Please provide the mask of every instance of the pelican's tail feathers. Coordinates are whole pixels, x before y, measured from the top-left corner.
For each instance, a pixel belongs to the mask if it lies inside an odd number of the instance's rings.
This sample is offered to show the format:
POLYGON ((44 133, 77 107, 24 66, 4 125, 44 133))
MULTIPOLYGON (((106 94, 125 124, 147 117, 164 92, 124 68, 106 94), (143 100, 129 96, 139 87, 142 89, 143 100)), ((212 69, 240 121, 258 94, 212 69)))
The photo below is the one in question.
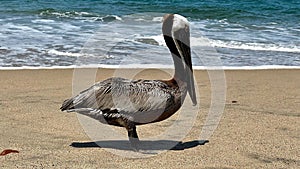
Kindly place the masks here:
POLYGON ((65 100, 60 108, 61 111, 63 111, 67 110, 67 112, 71 112, 69 111, 74 110, 73 98, 65 100))

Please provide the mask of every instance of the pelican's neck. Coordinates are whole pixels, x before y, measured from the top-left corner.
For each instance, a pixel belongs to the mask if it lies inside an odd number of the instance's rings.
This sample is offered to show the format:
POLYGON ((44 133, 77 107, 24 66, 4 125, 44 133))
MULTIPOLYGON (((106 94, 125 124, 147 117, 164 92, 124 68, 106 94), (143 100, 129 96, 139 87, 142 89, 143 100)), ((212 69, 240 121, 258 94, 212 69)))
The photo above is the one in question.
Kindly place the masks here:
POLYGON ((173 60, 174 64, 174 68, 175 68, 173 79, 177 81, 185 82, 186 80, 185 69, 183 65, 182 61, 177 55, 173 54, 172 55, 173 60))
MULTIPOLYGON (((164 38, 165 41, 168 48, 169 49, 173 59, 175 70, 175 72, 173 78, 175 80, 178 82, 186 82, 185 68, 182 59, 183 59, 180 54, 179 52, 178 45, 177 47, 175 41, 174 37, 174 33, 173 33, 175 29, 178 29, 178 24, 174 26, 176 27, 173 30, 174 24, 174 15, 170 14, 168 14, 164 16, 164 21, 162 26, 162 30, 164 38)), ((176 19, 176 22, 178 22, 178 19, 176 19)))
POLYGON ((195 106, 197 103, 195 92, 193 75, 191 55, 190 40, 190 35, 189 24, 185 17, 175 14, 168 14, 164 16, 163 26, 162 24, 162 30, 166 44, 170 51, 174 62, 175 70, 173 79, 178 83, 179 87, 184 89, 185 92, 188 91, 195 106))
POLYGON ((172 56, 174 64, 175 70, 174 74, 173 79, 177 81, 185 81, 185 77, 184 73, 185 71, 183 63, 179 53, 174 42, 173 38, 169 36, 165 35, 164 34, 164 38, 172 56))

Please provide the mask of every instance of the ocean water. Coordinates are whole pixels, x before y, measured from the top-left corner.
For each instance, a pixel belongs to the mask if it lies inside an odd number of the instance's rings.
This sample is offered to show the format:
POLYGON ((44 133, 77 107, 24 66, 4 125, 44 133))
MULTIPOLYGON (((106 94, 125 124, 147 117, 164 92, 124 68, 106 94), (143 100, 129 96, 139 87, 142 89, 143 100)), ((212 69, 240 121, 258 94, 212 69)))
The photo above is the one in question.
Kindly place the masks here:
POLYGON ((207 66, 220 65, 228 67, 239 67, 264 66, 269 67, 300 66, 300 1, 296 0, 249 0, 200 1, 196 0, 186 1, 176 1, 132 0, 128 1, 106 0, 84 0, 49 1, 43 0, 12 0, 8 1, 1 1, 0 8, 0 67, 49 67, 83 65, 109 65, 113 66, 120 65, 163 65, 167 66, 172 65, 172 60, 162 38, 161 27, 162 16, 166 13, 177 13, 187 17, 191 24, 193 66, 207 66))

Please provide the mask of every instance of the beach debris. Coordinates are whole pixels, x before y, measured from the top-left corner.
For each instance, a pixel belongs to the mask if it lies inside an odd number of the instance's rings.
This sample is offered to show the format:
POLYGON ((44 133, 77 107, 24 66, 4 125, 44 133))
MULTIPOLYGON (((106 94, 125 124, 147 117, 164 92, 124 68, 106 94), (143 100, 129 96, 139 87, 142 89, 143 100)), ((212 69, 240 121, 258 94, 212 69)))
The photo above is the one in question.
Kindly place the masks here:
POLYGON ((3 150, 0 154, 0 156, 2 156, 6 155, 10 153, 19 153, 19 151, 10 149, 7 149, 3 150))
POLYGON ((239 101, 233 100, 232 103, 237 103, 239 101))

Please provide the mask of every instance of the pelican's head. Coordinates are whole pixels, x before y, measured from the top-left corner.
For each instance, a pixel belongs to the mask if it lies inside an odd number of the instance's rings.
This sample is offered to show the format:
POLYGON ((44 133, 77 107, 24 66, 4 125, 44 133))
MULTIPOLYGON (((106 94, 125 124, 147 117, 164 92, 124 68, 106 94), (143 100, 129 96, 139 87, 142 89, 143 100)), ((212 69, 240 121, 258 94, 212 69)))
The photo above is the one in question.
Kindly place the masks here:
MULTIPOLYGON (((193 103, 195 106, 197 103, 194 82, 192 64, 191 56, 190 39, 190 25, 187 19, 184 17, 180 15, 176 14, 166 14, 163 19, 163 24, 162 29, 163 33, 166 43, 172 54, 174 61, 179 57, 180 60, 182 65, 180 66, 182 69, 178 70, 183 72, 180 72, 181 79, 182 79, 186 82, 188 86, 187 89, 193 103)), ((176 66, 175 64, 175 68, 176 70, 176 66)))

